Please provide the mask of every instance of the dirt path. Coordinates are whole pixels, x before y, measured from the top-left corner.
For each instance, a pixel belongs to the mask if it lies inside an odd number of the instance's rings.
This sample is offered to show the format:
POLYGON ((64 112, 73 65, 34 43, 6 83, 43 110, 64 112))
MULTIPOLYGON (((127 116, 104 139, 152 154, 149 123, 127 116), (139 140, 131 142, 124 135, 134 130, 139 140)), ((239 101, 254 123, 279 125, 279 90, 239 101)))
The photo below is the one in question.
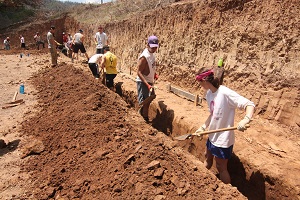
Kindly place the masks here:
POLYGON ((20 147, 26 143, 26 137, 20 132, 21 124, 23 120, 23 116, 26 112, 28 114, 32 111, 33 107, 36 103, 36 94, 34 88, 28 81, 29 77, 40 68, 38 64, 39 55, 31 55, 20 58, 20 53, 11 51, 12 55, 4 55, 2 50, 0 60, 0 74, 1 80, 0 84, 1 92, 0 104, 1 106, 8 102, 11 102, 16 91, 19 91, 19 87, 22 82, 25 86, 25 94, 18 94, 16 100, 23 99, 26 103, 7 109, 1 109, 0 116, 0 139, 3 139, 8 146, 4 149, 0 149, 0 170, 1 174, 0 191, 0 199, 9 199, 22 196, 25 191, 23 189, 28 182, 29 174, 20 172, 20 164, 23 162, 20 158, 21 152, 20 147), (37 63, 34 66, 33 63, 37 63))

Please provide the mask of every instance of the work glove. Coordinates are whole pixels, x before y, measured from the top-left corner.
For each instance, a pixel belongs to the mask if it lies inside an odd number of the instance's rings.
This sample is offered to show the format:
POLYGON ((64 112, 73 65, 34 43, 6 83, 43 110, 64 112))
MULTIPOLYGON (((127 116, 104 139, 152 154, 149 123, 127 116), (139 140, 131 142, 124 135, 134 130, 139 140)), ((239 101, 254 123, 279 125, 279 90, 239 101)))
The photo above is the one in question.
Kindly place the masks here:
POLYGON ((200 134, 205 131, 205 129, 206 125, 204 123, 200 128, 196 130, 196 132, 192 135, 198 136, 201 141, 203 139, 203 135, 200 134))
POLYGON ((246 125, 251 121, 250 118, 251 117, 246 116, 238 123, 237 128, 238 130, 243 132, 244 131, 247 129, 246 125))

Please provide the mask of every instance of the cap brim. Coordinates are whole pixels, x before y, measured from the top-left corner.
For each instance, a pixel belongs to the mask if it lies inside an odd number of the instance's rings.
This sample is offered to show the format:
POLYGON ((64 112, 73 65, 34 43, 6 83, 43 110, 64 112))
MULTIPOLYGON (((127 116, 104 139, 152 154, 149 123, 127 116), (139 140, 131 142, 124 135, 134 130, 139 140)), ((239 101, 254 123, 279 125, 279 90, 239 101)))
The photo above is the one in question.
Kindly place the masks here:
POLYGON ((159 47, 159 45, 157 44, 150 44, 148 45, 152 48, 155 47, 159 47))

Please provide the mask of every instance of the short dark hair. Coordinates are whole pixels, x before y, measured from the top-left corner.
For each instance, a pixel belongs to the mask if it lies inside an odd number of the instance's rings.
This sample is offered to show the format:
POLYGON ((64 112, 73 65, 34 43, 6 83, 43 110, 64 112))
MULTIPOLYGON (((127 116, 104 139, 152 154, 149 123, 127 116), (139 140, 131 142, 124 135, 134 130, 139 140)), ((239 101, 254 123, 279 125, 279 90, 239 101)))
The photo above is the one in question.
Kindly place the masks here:
POLYGON ((52 24, 51 29, 54 30, 55 28, 54 24, 53 26, 52 24))
POLYGON ((103 48, 103 50, 110 51, 110 47, 107 45, 106 44, 103 48))

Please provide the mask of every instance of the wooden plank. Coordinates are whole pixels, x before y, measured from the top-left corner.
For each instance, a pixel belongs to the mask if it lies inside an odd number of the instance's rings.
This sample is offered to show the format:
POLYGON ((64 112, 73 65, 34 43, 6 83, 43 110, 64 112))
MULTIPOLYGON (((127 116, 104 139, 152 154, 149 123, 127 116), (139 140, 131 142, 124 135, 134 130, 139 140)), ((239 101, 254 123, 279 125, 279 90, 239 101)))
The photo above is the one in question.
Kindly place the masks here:
POLYGON ((22 101, 18 103, 10 104, 3 106, 2 105, 2 109, 5 109, 17 106, 24 103, 23 99, 22 101))
POLYGON ((24 101, 23 99, 18 99, 20 100, 17 100, 10 102, 4 104, 13 104, 20 103, 24 101))
POLYGON ((179 88, 177 88, 171 85, 167 85, 168 90, 173 93, 177 95, 182 96, 194 102, 197 102, 194 104, 199 105, 197 104, 202 102, 202 98, 197 95, 192 94, 179 88))

